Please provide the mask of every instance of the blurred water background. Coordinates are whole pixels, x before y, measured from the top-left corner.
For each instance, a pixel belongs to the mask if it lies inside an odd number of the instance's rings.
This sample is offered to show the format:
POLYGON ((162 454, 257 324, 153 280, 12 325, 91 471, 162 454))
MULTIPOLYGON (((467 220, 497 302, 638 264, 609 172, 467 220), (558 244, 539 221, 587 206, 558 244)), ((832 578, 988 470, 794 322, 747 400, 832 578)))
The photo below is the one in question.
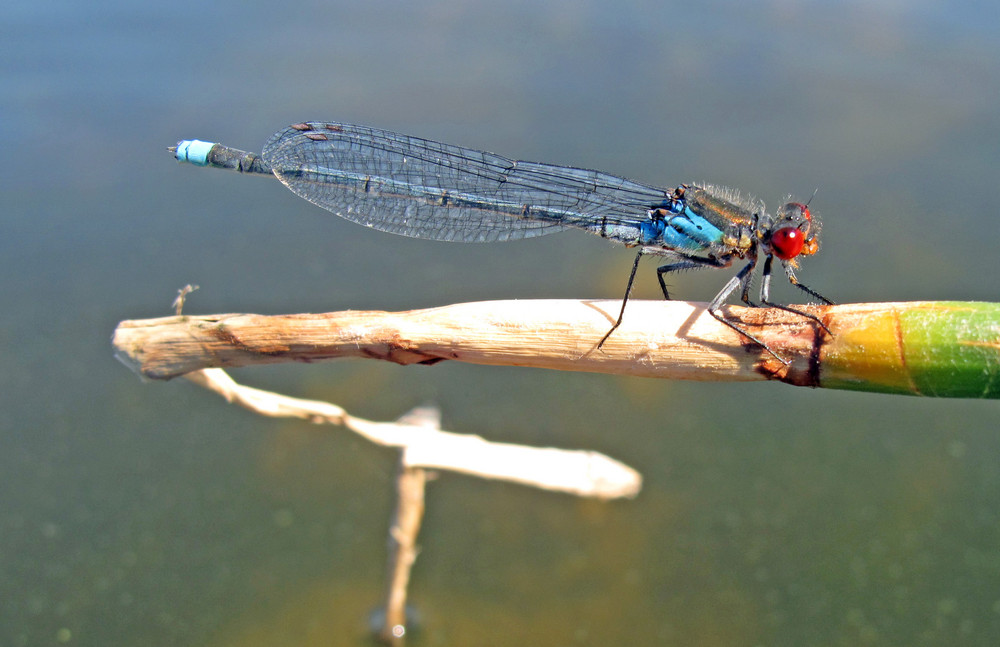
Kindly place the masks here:
MULTIPOLYGON (((144 384, 112 357, 108 338, 119 320, 166 315, 178 287, 199 284, 186 309, 192 313, 405 309, 487 298, 619 298, 633 254, 581 233, 489 246, 447 244, 390 236, 343 221, 293 196, 280 183, 175 164, 165 149, 181 138, 202 138, 257 152, 270 133, 301 120, 339 120, 366 124, 526 159, 595 168, 664 186, 699 180, 739 187, 777 206, 787 195, 808 199, 824 223, 822 251, 803 265, 801 279, 838 302, 998 298, 997 168, 1000 161, 1000 19, 986 2, 524 2, 179 2, 8 0, 0 7, 0 295, 0 645, 368 645, 365 620, 381 594, 394 456, 340 431, 256 417, 184 382, 144 384)), ((424 620, 419 645, 996 645, 1000 640, 1000 427, 996 402, 947 401, 789 388, 779 384, 700 384, 476 366, 398 367, 374 361, 235 371, 236 379, 293 395, 331 400, 362 416, 388 420, 425 401, 441 405, 446 428, 513 442, 599 449, 642 470, 646 488, 635 501, 598 503, 448 475, 429 485, 427 517, 410 593, 424 620)), ((724 272, 701 272, 675 279, 677 297, 708 300, 726 279, 724 272)), ((647 261, 637 296, 658 297, 652 262, 647 261)))

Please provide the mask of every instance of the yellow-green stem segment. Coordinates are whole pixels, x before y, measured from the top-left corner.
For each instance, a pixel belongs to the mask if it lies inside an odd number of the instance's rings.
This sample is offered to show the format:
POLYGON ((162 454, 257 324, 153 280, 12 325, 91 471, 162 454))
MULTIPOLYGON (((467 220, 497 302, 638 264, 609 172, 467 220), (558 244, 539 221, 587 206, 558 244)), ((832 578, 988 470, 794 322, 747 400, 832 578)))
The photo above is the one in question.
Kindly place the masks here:
POLYGON ((832 319, 833 336, 825 340, 820 354, 819 387, 942 397, 977 398, 1000 398, 1000 304, 979 302, 907 302, 887 304, 859 304, 837 308, 837 314, 832 319))

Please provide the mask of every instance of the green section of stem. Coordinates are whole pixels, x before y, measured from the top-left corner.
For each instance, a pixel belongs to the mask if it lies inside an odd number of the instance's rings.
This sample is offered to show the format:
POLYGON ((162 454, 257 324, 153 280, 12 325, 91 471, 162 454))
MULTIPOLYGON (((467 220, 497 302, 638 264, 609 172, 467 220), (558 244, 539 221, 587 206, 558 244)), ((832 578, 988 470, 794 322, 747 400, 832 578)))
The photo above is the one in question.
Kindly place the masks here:
POLYGON ((974 398, 1000 398, 1000 304, 973 302, 915 302, 911 303, 873 304, 840 313, 832 323, 833 337, 823 348, 821 354, 820 387, 941 397, 974 398))

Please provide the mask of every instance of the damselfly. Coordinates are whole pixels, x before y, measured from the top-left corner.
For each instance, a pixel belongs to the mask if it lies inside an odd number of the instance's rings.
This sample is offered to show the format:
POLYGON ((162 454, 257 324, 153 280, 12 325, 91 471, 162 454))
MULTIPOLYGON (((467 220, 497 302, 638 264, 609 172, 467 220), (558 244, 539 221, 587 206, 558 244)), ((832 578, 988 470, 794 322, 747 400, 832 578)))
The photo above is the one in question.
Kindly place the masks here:
POLYGON ((694 183, 667 190, 592 170, 513 160, 489 153, 367 127, 339 123, 313 122, 294 124, 270 137, 260 156, 209 142, 187 140, 170 149, 180 161, 276 176, 296 194, 344 218, 375 229, 418 238, 468 242, 491 242, 538 236, 572 228, 581 229, 638 250, 628 280, 618 319, 597 346, 602 346, 622 321, 641 257, 648 254, 669 259, 656 270, 663 297, 671 298, 663 276, 679 270, 729 267, 736 261, 745 263, 708 305, 708 313, 781 361, 788 362, 720 310, 727 299, 737 291, 745 305, 756 306, 750 299, 751 280, 760 258, 764 258, 759 296, 760 304, 792 312, 829 331, 814 314, 769 300, 772 265, 776 257, 790 283, 818 301, 833 303, 796 279, 797 258, 818 252, 818 225, 806 204, 790 201, 770 215, 763 202, 726 188, 694 183))

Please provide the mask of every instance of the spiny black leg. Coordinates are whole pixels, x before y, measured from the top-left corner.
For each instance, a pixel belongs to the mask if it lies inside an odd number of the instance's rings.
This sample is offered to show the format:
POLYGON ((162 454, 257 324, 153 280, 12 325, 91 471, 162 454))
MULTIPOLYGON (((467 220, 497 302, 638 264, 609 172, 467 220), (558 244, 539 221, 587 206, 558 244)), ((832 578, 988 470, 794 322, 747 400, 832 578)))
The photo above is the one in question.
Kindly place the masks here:
MULTIPOLYGON (((765 305, 790 312, 811 320, 815 322, 829 334, 832 334, 828 327, 816 316, 798 309, 789 306, 769 301, 769 293, 773 256, 768 255, 763 268, 760 295, 761 302, 765 305)), ((832 302, 803 285, 798 283, 791 269, 786 266, 785 270, 791 284, 826 302, 827 304, 832 305, 832 302)))
POLYGON ((796 287, 802 290, 813 297, 823 302, 828 305, 835 305, 835 303, 812 289, 798 282, 798 280, 793 275, 789 277, 789 282, 796 287))
POLYGON ((721 314, 720 309, 722 305, 736 289, 740 287, 752 273, 756 263, 755 259, 741 269, 722 289, 709 305, 708 310, 709 314, 719 321, 753 342, 760 346, 782 363, 788 365, 790 362, 779 356, 765 343, 730 321, 721 314))
POLYGON ((812 289, 799 282, 791 265, 787 263, 783 263, 783 267, 788 281, 794 286, 802 290, 811 296, 823 302, 828 305, 835 305, 835 303, 812 289))
POLYGON ((621 309, 617 320, 611 328, 600 341, 597 348, 600 349, 613 332, 620 326, 623 320, 624 313, 630 294, 637 271, 638 266, 644 250, 640 248, 636 256, 630 273, 622 303, 621 309))
POLYGON ((683 269, 688 269, 693 266, 688 262, 681 262, 672 264, 664 265, 657 268, 657 278, 663 295, 665 300, 671 300, 668 288, 665 282, 664 275, 676 271, 683 269))
POLYGON ((663 295, 666 300, 671 300, 666 283, 665 284, 664 275, 676 271, 688 269, 698 269, 708 267, 713 267, 718 268, 727 267, 730 263, 716 260, 697 257, 690 257, 686 260, 661 266, 657 268, 657 276, 663 295))
POLYGON ((662 266, 657 269, 657 276, 660 287, 665 300, 671 300, 667 286, 663 277, 665 273, 672 271, 670 266, 662 266))
MULTIPOLYGON (((753 273, 748 271, 742 281, 741 292, 741 301, 750 307, 760 307, 751 301, 749 295, 753 273)), ((757 259, 756 252, 750 257, 750 265, 756 265, 757 259)))

